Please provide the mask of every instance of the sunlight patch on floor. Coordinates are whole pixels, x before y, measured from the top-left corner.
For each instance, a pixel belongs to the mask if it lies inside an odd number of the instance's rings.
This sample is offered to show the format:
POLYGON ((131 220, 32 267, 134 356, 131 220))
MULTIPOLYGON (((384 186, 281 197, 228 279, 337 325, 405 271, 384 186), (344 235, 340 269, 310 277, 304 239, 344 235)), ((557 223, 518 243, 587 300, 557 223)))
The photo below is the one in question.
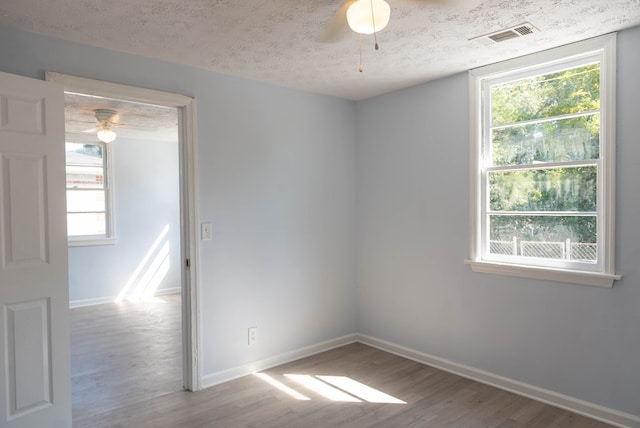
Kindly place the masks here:
POLYGON ((286 393, 297 400, 305 401, 310 400, 310 398, 298 392, 282 383, 278 381, 272 377, 264 373, 254 373, 255 376, 275 387, 280 390, 286 393))
POLYGON ((304 387, 332 401, 349 402, 361 402, 361 400, 334 387, 310 375, 286 374, 284 376, 298 383, 304 387))
MULTIPOLYGON (((293 381, 305 389, 332 401, 359 403, 363 402, 379 404, 407 404, 406 402, 399 399, 377 389, 355 380, 347 376, 311 375, 300 374, 284 374, 283 377, 287 380, 293 381)), ((264 373, 253 373, 256 377, 284 392, 293 398, 306 401, 312 399, 307 396, 286 385, 271 375, 264 373)))
POLYGON ((407 403, 381 391, 354 380, 346 376, 323 376, 319 375, 318 378, 334 386, 366 401, 372 403, 405 404, 407 403))

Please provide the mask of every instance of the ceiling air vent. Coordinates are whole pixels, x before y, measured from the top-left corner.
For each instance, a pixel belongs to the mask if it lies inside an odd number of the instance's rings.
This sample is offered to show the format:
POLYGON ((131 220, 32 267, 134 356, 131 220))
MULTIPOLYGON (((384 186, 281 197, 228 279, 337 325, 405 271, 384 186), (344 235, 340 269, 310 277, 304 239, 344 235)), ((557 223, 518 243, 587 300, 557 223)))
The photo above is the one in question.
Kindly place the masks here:
POLYGON ((470 40, 475 41, 485 46, 487 46, 513 39, 523 37, 540 31, 530 23, 524 23, 513 27, 486 35, 481 36, 470 39, 470 40))

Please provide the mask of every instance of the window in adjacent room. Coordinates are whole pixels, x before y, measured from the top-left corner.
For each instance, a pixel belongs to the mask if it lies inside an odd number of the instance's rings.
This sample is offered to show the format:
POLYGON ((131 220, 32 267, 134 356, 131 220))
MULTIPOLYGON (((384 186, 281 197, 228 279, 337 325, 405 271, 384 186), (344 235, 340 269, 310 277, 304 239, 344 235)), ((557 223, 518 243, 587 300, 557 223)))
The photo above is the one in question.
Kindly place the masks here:
POLYGON ((615 84, 615 35, 599 38, 474 70, 470 74, 472 113, 472 230, 471 267, 478 271, 611 287, 614 274, 614 229, 615 127, 614 106, 615 84))
POLYGON ((113 235, 110 187, 107 146, 101 142, 87 144, 83 143, 67 142, 66 147, 67 220, 68 237, 70 245, 93 245, 110 243, 113 235))

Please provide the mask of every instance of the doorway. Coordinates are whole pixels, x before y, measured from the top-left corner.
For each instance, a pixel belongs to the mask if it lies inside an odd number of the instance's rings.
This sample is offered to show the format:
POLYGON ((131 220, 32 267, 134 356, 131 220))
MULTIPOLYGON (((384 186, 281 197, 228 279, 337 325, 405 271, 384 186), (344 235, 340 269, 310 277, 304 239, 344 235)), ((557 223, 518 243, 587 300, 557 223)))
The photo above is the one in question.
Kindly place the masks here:
MULTIPOLYGON (((173 298, 171 304, 179 307, 178 319, 182 342, 180 347, 181 370, 181 382, 184 389, 194 391, 200 389, 200 373, 197 356, 199 340, 198 281, 197 271, 198 253, 197 243, 195 179, 195 108, 193 99, 178 95, 47 72, 47 80, 62 83, 66 94, 87 95, 96 100, 112 100, 122 103, 137 103, 147 109, 173 110, 177 161, 177 225, 156 225, 155 239, 146 239, 147 252, 136 259, 135 268, 130 267, 127 280, 119 279, 118 284, 119 290, 117 294, 111 293, 106 299, 122 301, 139 300, 155 295, 157 291, 167 287, 164 282, 172 264, 177 270, 178 283, 173 292, 179 292, 178 299, 173 298), (168 254, 178 254, 172 260, 168 254), (169 238, 170 233, 174 233, 173 238, 169 238)), ((145 125, 126 129, 128 125, 122 118, 109 118, 106 123, 123 139, 132 137, 131 132, 150 132, 162 127, 166 137, 170 133, 161 121, 155 124, 149 122, 145 125)), ((98 213, 106 219, 98 238, 115 241, 107 244, 112 245, 119 239, 118 220, 110 223, 108 209, 115 203, 105 198, 104 213, 98 213)), ((99 110, 118 112, 122 105, 112 104, 90 109, 94 114, 99 110)), ((109 156, 117 160, 117 156, 110 152, 116 149, 115 145, 110 148, 104 144, 104 154, 108 164, 109 156)), ((79 131, 96 141, 96 129, 88 127, 79 131)), ((137 147, 142 151, 137 156, 151 156, 150 149, 137 147)), ((96 115, 93 128, 99 128, 104 125, 96 115)), ((118 180, 111 182, 116 188, 105 191, 118 193, 118 180)), ((145 174, 144 167, 134 174, 145 174)), ((165 302, 172 299, 166 296, 165 302)), ((163 116, 157 112, 154 116, 163 116)))

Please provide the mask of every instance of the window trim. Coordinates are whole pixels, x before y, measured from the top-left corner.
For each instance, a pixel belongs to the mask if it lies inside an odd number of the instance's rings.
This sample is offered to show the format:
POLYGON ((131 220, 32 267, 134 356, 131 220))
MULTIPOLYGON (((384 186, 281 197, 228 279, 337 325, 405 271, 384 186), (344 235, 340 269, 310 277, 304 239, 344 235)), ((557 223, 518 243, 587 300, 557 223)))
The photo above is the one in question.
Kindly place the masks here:
POLYGON ((464 262, 475 272, 495 274, 612 288, 613 281, 621 279, 621 275, 615 275, 615 127, 616 83, 615 79, 616 67, 616 33, 591 39, 475 69, 469 71, 470 176, 469 224, 470 236, 470 258, 464 262), (598 175, 598 200, 603 207, 598 219, 598 255, 601 262, 598 271, 537 266, 499 261, 484 260, 482 254, 482 187, 483 171, 482 166, 483 134, 482 109, 483 101, 482 84, 484 80, 531 71, 592 56, 595 52, 600 54, 601 92, 601 141, 606 141, 601 146, 600 154, 601 170, 598 175))
POLYGON ((105 193, 105 221, 106 233, 103 235, 79 235, 67 237, 69 247, 88 246, 113 245, 117 243, 117 239, 115 235, 115 225, 114 192, 112 145, 99 141, 77 141, 77 138, 70 137, 66 138, 67 142, 78 142, 83 144, 102 145, 103 149, 103 157, 105 165, 104 171, 105 193))

